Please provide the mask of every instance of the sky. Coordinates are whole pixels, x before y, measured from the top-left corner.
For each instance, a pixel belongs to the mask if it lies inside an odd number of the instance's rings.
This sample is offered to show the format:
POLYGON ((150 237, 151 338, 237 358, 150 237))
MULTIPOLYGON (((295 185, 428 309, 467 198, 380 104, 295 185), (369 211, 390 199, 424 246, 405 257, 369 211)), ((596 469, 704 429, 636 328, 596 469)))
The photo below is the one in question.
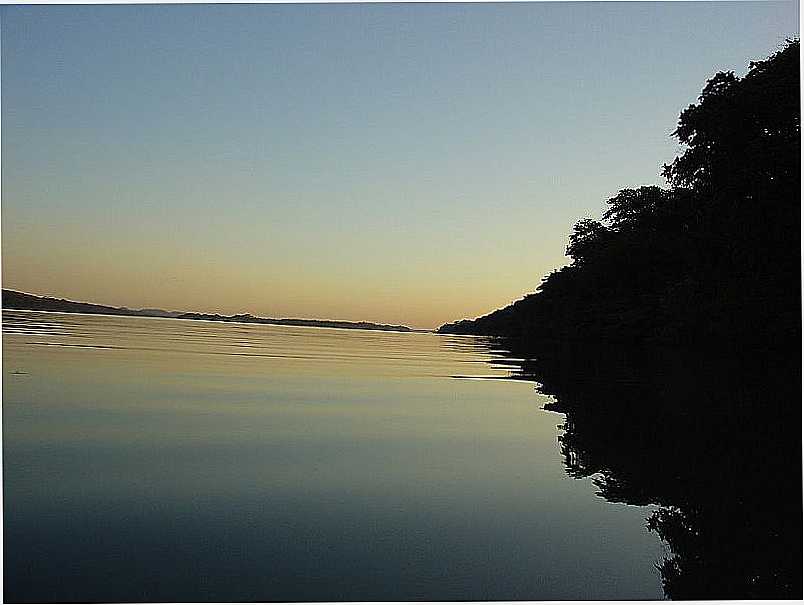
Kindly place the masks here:
POLYGON ((745 74, 749 61, 765 58, 798 32, 798 4, 790 1, 740 2, 553 2, 547 3, 0 6, 2 185, 2 286, 27 292, 113 305, 269 316, 363 320, 431 328, 448 321, 485 314, 533 291, 547 273, 569 262, 564 253, 572 224, 584 217, 600 218, 607 199, 623 188, 663 183, 659 171, 680 151, 671 136, 681 110, 695 101, 707 79, 723 69, 745 74))

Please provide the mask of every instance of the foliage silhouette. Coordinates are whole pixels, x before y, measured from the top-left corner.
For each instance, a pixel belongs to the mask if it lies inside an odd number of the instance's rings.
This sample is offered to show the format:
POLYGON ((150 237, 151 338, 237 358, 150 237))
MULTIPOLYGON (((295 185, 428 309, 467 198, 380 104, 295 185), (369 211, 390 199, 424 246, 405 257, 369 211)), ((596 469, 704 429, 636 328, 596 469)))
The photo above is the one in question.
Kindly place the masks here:
POLYGON ((741 78, 730 72, 716 74, 706 85, 697 102, 682 112, 674 135, 686 148, 663 172, 670 188, 648 187, 622 190, 609 201, 601 222, 586 218, 576 223, 566 251, 572 263, 546 276, 535 292, 509 306, 475 320, 465 320, 442 326, 439 332, 523 336, 531 338, 612 342, 659 342, 679 344, 787 343, 800 341, 800 171, 799 40, 791 40, 768 60, 751 63, 749 73, 741 78))

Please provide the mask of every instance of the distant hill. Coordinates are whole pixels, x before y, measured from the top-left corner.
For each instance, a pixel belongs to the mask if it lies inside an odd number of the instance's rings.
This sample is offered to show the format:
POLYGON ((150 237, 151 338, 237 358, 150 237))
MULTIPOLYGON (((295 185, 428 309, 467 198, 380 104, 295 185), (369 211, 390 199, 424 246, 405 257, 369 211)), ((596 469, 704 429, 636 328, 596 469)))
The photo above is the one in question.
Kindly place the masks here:
POLYGON ((201 320, 213 321, 266 324, 278 325, 324 327, 351 329, 360 329, 409 332, 414 330, 406 326, 400 325, 379 324, 368 322, 356 322, 336 320, 296 319, 291 318, 283 319, 255 317, 249 314, 241 314, 229 316, 224 316, 217 314, 185 313, 176 317, 180 319, 201 320))
POLYGON ((116 307, 49 297, 38 296, 11 290, 2 289, 2 309, 12 309, 46 311, 53 311, 69 313, 101 314, 131 316, 168 317, 178 317, 184 313, 180 311, 167 311, 159 309, 131 309, 124 307, 116 307))
POLYGON ((334 320, 261 318, 246 314, 227 316, 216 314, 190 313, 179 311, 167 311, 159 309, 131 309, 124 307, 116 307, 49 297, 38 296, 11 290, 2 289, 2 309, 46 311, 72 313, 116 315, 123 316, 164 317, 181 319, 280 325, 322 327, 408 332, 415 331, 406 326, 334 320))

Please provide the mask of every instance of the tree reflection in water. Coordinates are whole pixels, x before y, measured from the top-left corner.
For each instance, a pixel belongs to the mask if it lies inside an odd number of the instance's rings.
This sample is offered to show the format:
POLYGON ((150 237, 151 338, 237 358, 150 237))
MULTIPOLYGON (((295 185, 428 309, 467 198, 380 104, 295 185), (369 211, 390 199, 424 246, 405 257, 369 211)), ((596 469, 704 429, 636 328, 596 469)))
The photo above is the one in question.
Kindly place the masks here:
POLYGON ((497 354, 522 359, 512 372, 516 377, 537 381, 539 391, 555 398, 545 409, 567 414, 560 446, 569 475, 579 478, 591 476, 601 496, 609 501, 640 505, 653 504, 661 507, 646 520, 648 529, 657 533, 668 547, 668 554, 657 563, 667 597, 680 599, 802 598, 801 358, 790 359, 762 351, 733 356, 664 350, 594 349, 575 347, 535 347, 515 341, 493 341, 497 354))

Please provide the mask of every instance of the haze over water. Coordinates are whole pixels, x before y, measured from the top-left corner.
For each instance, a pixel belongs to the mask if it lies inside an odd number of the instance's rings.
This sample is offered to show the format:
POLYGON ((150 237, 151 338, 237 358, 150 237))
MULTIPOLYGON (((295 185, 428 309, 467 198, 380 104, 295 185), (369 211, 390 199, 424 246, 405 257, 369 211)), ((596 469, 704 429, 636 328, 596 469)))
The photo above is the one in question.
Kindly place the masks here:
POLYGON ((652 508, 609 503, 597 496, 591 481, 567 476, 557 442, 563 416, 540 409, 550 399, 535 392, 532 382, 506 380, 509 366, 481 339, 414 333, 395 333, 28 312, 3 312, 3 357, 5 541, 5 596, 7 601, 362 600, 661 598, 662 590, 655 564, 664 552, 659 540, 644 527, 652 508))

